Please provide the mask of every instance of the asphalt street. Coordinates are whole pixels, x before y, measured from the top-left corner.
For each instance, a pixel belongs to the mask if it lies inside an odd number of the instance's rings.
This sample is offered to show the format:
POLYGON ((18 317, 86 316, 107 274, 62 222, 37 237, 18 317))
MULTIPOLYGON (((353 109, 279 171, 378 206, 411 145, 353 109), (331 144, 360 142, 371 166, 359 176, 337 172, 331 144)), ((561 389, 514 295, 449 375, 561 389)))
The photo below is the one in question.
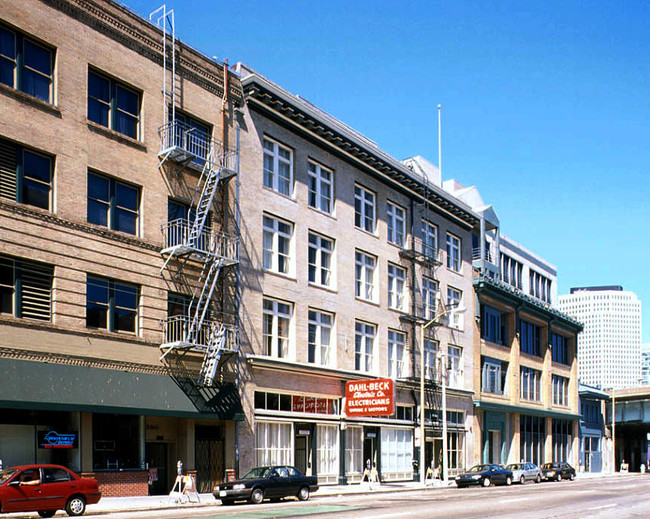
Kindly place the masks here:
MULTIPOLYGON (((425 518, 466 519, 492 518, 509 519, 605 519, 650 518, 650 475, 646 476, 605 478, 558 482, 531 483, 506 487, 422 490, 399 492, 316 497, 307 502, 291 500, 279 503, 265 503, 261 505, 239 504, 232 506, 215 505, 202 508, 185 509, 181 508, 135 512, 102 513, 101 517, 106 519, 147 518, 173 519, 180 518, 220 519, 224 518, 257 519, 303 517, 316 517, 323 519, 370 518, 374 519, 425 518)), ((89 509, 86 516, 93 517, 93 512, 89 509)))

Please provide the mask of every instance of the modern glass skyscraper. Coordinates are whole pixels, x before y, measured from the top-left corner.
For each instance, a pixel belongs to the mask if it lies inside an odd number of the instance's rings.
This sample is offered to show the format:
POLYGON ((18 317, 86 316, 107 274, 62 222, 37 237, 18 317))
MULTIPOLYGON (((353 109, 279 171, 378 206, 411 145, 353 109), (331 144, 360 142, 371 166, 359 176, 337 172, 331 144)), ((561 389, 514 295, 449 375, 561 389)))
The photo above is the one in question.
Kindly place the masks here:
POLYGON ((578 354, 579 376, 581 382, 603 389, 640 386, 642 377, 641 326, 642 307, 641 302, 633 292, 624 290, 621 286, 572 287, 569 295, 563 295, 558 298, 560 310, 574 317, 584 324, 584 330, 578 337, 578 354))

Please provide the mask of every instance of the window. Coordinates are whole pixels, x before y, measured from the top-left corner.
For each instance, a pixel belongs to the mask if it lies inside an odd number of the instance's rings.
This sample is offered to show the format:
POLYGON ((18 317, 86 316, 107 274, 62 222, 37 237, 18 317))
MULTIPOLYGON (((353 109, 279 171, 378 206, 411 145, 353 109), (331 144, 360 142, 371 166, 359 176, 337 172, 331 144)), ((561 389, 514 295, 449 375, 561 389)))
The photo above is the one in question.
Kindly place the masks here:
POLYGON ((422 286, 423 316, 426 319, 432 319, 436 316, 437 308, 437 303, 438 283, 432 279, 424 277, 422 279, 422 286))
POLYGON ((583 419, 583 421, 589 424, 595 424, 597 425, 601 423, 600 402, 594 401, 582 401, 581 406, 581 412, 583 419))
POLYGON ((67 482, 73 480, 69 472, 63 469, 51 467, 42 467, 43 477, 43 483, 54 483, 67 482))
POLYGON ((561 376, 556 375, 552 375, 553 404, 561 406, 569 406, 568 397, 568 389, 569 379, 561 376))
POLYGON ((388 268, 388 307, 397 310, 405 310, 405 299, 404 295, 406 276, 406 269, 389 263, 388 268))
POLYGON ((168 109, 169 118, 169 122, 173 124, 172 133, 167 137, 172 139, 166 145, 179 147, 195 155, 191 162, 203 166, 210 152, 210 143, 211 128, 205 124, 185 114, 174 111, 172 121, 172 111, 168 109))
POLYGON ((461 272, 461 240, 457 237, 449 233, 448 232, 446 239, 447 264, 447 268, 448 268, 456 272, 461 272))
POLYGON ((557 362, 563 364, 568 365, 570 364, 569 355, 568 339, 564 336, 555 333, 551 333, 551 338, 552 358, 553 362, 557 362))
POLYGON ((370 301, 375 301, 375 283, 376 257, 356 250, 355 257, 355 293, 356 297, 370 301))
POLYGON ((376 333, 376 326, 374 325, 360 322, 355 322, 355 371, 361 371, 370 372, 373 370, 374 352, 374 344, 376 333))
POLYGON ((387 237, 388 241, 401 247, 404 246, 406 213, 404 209, 388 201, 387 206, 387 231, 388 233, 387 237))
POLYGON ((437 382, 439 382, 437 365, 438 359, 438 354, 439 346, 437 342, 430 339, 424 339, 424 359, 425 379, 437 382))
MULTIPOLYGON (((171 200, 168 200, 168 210, 167 225, 165 229, 165 247, 171 247, 188 243, 189 233, 196 220, 196 210, 187 203, 171 200)), ((202 232, 192 244, 196 249, 208 251, 210 246, 210 237, 212 233, 212 215, 210 211, 206 216, 202 232)))
POLYGON ((395 412, 395 418, 398 420, 402 420, 413 421, 414 411, 414 406, 406 406, 396 405, 395 412))
POLYGON ((51 208, 51 201, 53 166, 53 158, 46 155, 0 139, 0 197, 48 210, 51 208))
POLYGON ((139 93, 121 82, 111 79, 89 69, 88 74, 88 119, 98 124, 135 139, 139 139, 139 126, 141 97, 139 93))
POLYGON ((388 358, 389 362, 388 369, 388 377, 395 379, 406 377, 407 370, 404 362, 406 346, 406 334, 397 331, 389 330, 388 333, 388 358))
POLYGON ((541 356, 541 328, 538 326, 522 320, 520 323, 520 344, 521 352, 536 356, 541 356))
POLYGON ((0 82, 49 103, 52 103, 52 85, 54 61, 54 50, 45 46, 18 32, 0 26, 0 82))
POLYGON ((497 309, 487 305, 482 305, 481 332, 481 338, 494 343, 502 345, 508 345, 507 336, 507 314, 497 309))
POLYGON ((572 424, 570 420, 553 419, 552 423, 553 431, 553 461, 558 462, 564 462, 570 458, 572 435, 572 424))
POLYGON ((551 302, 551 280, 531 269, 529 272, 529 291, 530 295, 550 304, 551 302))
POLYGON ((521 459, 531 461, 539 466, 544 460, 544 446, 546 437, 545 426, 545 418, 543 417, 521 415, 520 420, 520 447, 521 459))
POLYGON ((355 196, 355 226, 371 233, 375 233, 376 221, 376 198, 374 193, 356 184, 354 188, 355 196))
MULTIPOLYGON (((462 292, 452 287, 448 287, 447 292, 447 308, 451 309, 460 307, 462 300, 462 292)), ((455 312, 451 312, 447 315, 448 325, 459 329, 463 327, 463 315, 455 312)))
POLYGON ((502 267, 501 270, 502 280, 512 286, 521 290, 522 288, 522 278, 523 264, 504 254, 501 254, 502 267))
POLYGON ((318 472, 319 478, 333 478, 339 475, 339 428, 337 425, 317 424, 317 440, 318 472))
POLYGON ((309 310, 308 315, 308 362, 326 366, 332 365, 331 353, 333 348, 331 344, 332 338, 333 314, 322 312, 315 310, 309 310))
POLYGON ((292 224, 276 218, 264 215, 263 220, 263 268, 265 269, 284 274, 290 274, 290 257, 293 228, 292 224))
POLYGON ((313 162, 309 162, 308 169, 308 175, 309 179, 308 188, 309 193, 308 198, 309 206, 331 215, 333 208, 333 172, 313 162))
POLYGON ((462 350, 460 347, 448 345, 447 349, 448 361, 448 369, 447 373, 448 383, 449 387, 459 387, 462 383, 462 350))
POLYGON ((275 300, 269 299, 263 299, 263 331, 264 353, 265 355, 278 358, 289 358, 290 325, 292 314, 292 305, 275 300))
POLYGON ((47 321, 51 321, 51 312, 53 267, 49 265, 2 256, 0 256, 0 314, 4 314, 19 318, 33 319, 47 321))
POLYGON ((140 290, 137 286, 109 279, 87 275, 86 310, 86 327, 103 329, 113 332, 125 332, 136 333, 140 290))
POLYGON ((264 186, 274 190, 281 194, 291 197, 293 194, 293 151, 277 142, 264 137, 263 143, 264 149, 264 186))
POLYGON ((448 466, 450 471, 461 472, 464 466, 464 450, 463 448, 464 434, 460 432, 456 432, 448 431, 448 466))
POLYGON ((283 465, 292 465, 293 461, 292 455, 293 451, 292 446, 293 432, 291 423, 279 423, 258 421, 255 425, 255 444, 256 466, 283 465))
POLYGON ((422 226, 421 230, 422 238, 422 244, 423 248, 422 252, 427 258, 437 259, 438 255, 437 251, 438 249, 438 231, 436 226, 426 220, 422 220, 422 226))
POLYGON ((525 367, 521 367, 520 376, 520 397, 524 400, 541 402, 541 373, 540 371, 525 367))
POLYGON ((309 264, 308 270, 309 282, 326 287, 330 287, 333 285, 332 272, 332 258, 334 247, 334 241, 321 235, 309 231, 308 243, 309 242, 308 258, 309 264))
POLYGON ((363 427, 357 426, 352 426, 348 425, 345 431, 346 440, 345 444, 346 448, 345 457, 345 470, 346 474, 353 474, 351 473, 361 474, 363 470, 363 427))
POLYGON ((413 449, 412 444, 412 429, 401 429, 386 427, 381 427, 381 465, 382 473, 409 473, 413 470, 412 463, 412 453, 413 449))
POLYGON ((88 222, 106 227, 110 229, 136 235, 138 230, 139 189, 113 179, 92 173, 88 173, 88 199, 87 216, 88 222))
POLYGON ((499 360, 487 357, 482 357, 482 379, 481 390, 484 392, 503 395, 506 387, 507 363, 499 360))

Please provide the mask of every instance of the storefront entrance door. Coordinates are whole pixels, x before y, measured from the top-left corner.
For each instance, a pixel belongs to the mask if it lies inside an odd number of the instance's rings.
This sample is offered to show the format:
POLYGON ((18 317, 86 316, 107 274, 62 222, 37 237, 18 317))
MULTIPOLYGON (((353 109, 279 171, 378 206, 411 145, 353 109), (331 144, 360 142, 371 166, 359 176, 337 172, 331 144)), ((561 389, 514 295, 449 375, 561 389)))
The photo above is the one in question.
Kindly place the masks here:
POLYGON ((308 465, 307 461, 308 457, 308 436, 300 435, 295 436, 295 467, 299 470, 304 474, 308 474, 307 469, 308 469, 308 465))
POLYGON ((168 475, 167 467, 168 465, 168 445, 165 443, 159 443, 147 442, 145 445, 145 459, 148 464, 150 472, 154 476, 149 487, 149 495, 164 495, 169 492, 167 479, 168 475))
POLYGON ((498 464, 501 463, 501 431, 497 430, 489 430, 489 463, 494 463, 498 464))

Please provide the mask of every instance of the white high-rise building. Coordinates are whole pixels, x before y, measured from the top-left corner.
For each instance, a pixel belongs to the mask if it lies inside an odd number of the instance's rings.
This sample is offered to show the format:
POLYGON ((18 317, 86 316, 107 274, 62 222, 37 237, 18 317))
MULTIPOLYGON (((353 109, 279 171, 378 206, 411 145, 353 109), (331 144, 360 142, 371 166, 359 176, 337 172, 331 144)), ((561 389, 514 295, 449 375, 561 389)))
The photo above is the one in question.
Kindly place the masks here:
POLYGON ((624 290, 621 286, 572 287, 569 295, 559 296, 559 306, 560 310, 574 317, 584 324, 584 330, 578 337, 578 354, 579 376, 581 382, 601 389, 633 387, 641 385, 642 369, 641 340, 641 302, 633 292, 624 290))
POLYGON ((642 385, 650 385, 650 343, 642 344, 642 385))

